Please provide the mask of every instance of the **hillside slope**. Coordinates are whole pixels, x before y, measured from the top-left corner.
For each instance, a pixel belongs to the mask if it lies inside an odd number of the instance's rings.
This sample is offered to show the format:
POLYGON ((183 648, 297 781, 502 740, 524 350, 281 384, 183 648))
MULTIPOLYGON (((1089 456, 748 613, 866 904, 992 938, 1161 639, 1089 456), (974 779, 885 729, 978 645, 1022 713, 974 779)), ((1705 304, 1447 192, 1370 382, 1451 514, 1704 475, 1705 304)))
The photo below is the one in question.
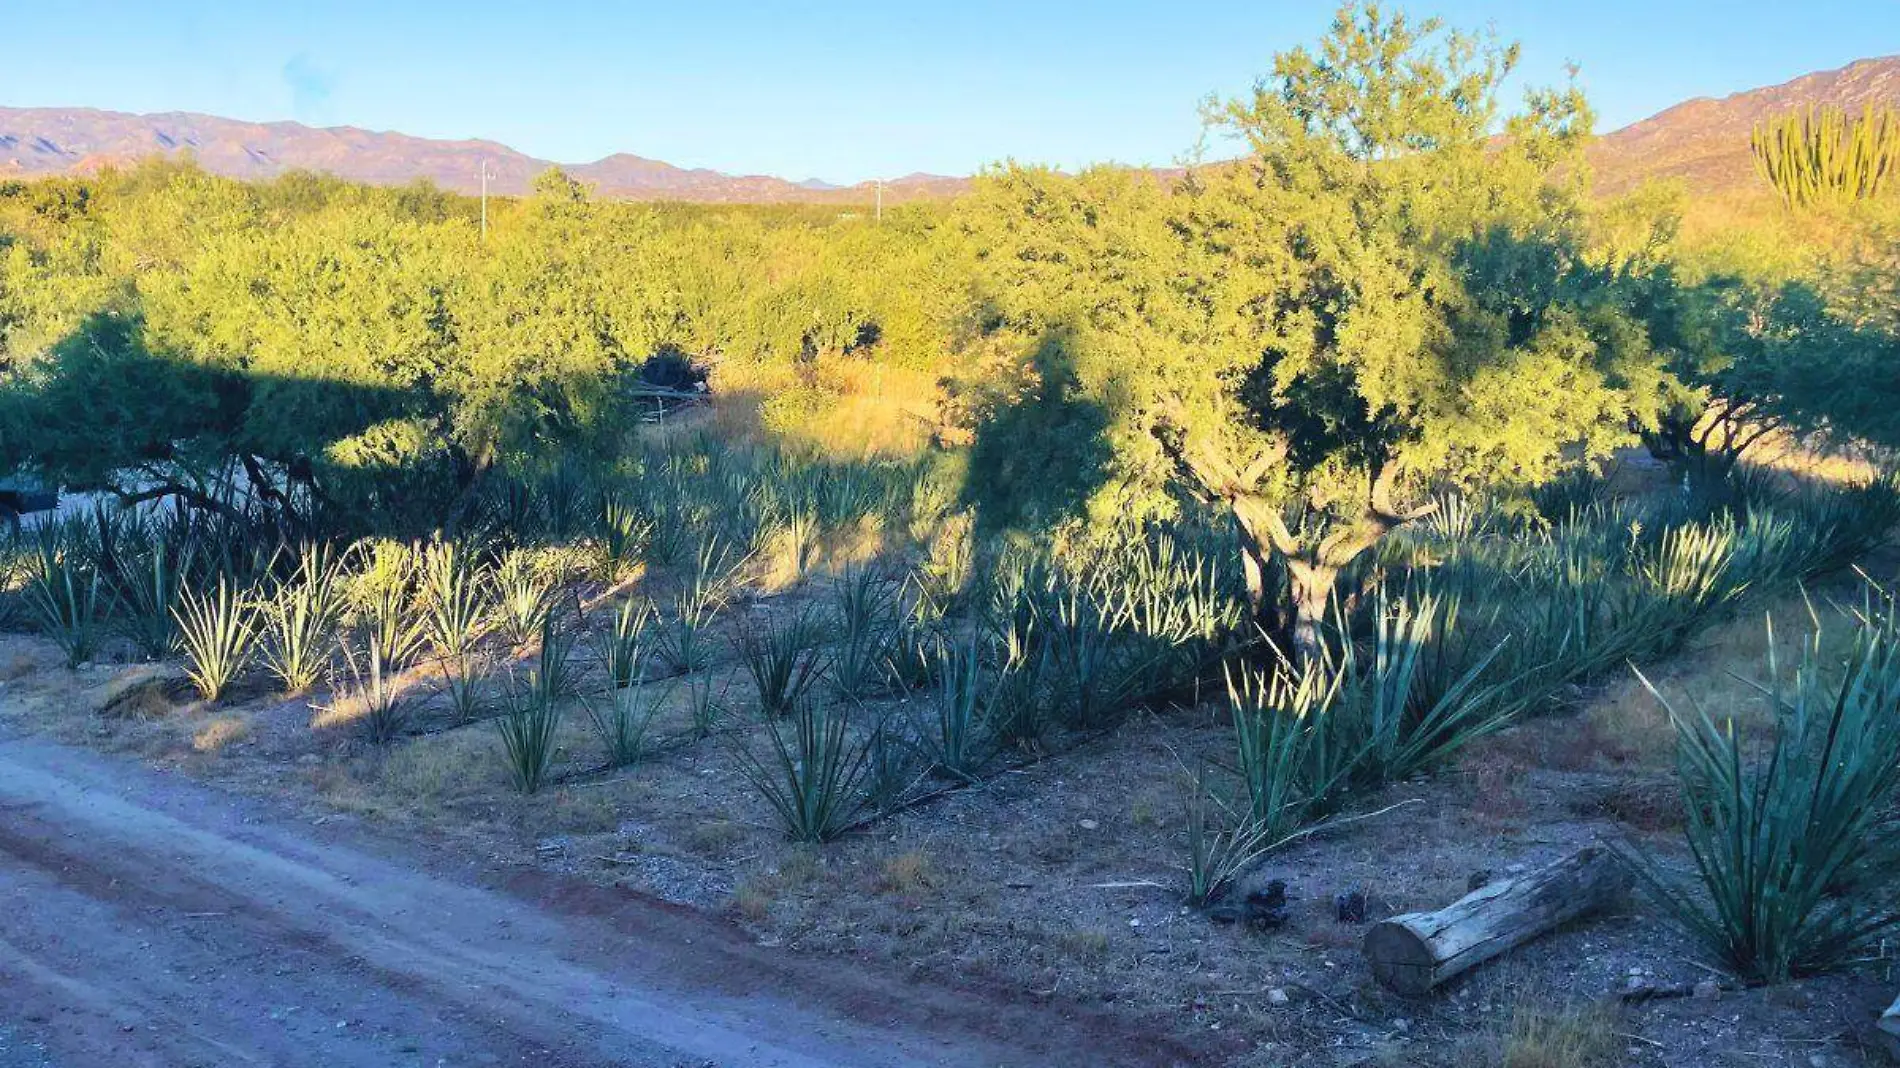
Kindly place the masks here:
POLYGON ((1599 191, 1619 193, 1649 178, 1681 178, 1699 193, 1716 193, 1745 188, 1758 181, 1749 150, 1750 129, 1763 118, 1816 105, 1839 105, 1857 113, 1869 104, 1900 106, 1900 55, 1859 61, 1839 69, 1808 74, 1781 84, 1739 93, 1719 99, 1699 98, 1683 102, 1651 117, 1602 136, 1590 150, 1599 191))
MULTIPOLYGON (((504 195, 525 193, 533 176, 553 164, 492 141, 432 139, 349 127, 314 128, 293 122, 255 123, 190 113, 139 115, 83 108, 0 108, 0 176, 81 173, 154 155, 188 152, 215 173, 250 179, 267 178, 295 169, 326 171, 354 181, 396 185, 422 178, 464 194, 478 191, 480 168, 487 165, 491 191, 504 195)), ((1650 178, 1682 178, 1699 192, 1718 193, 1747 188, 1756 181, 1748 147, 1749 129, 1763 117, 1817 104, 1843 105, 1855 111, 1870 104, 1900 105, 1900 55, 1868 60, 1719 99, 1696 98, 1599 138, 1590 151, 1600 190, 1617 193, 1650 178)), ((739 176, 708 169, 691 169, 623 153, 566 167, 574 176, 596 185, 602 196, 623 199, 747 203, 807 202, 865 204, 875 196, 870 183, 839 187, 813 179, 796 182, 770 176, 739 176)), ((968 179, 916 173, 884 184, 886 201, 954 195, 968 187, 968 179)))
MULTIPOLYGON (((293 122, 256 123, 182 112, 139 115, 85 108, 0 108, 0 176, 84 173, 150 156, 189 153, 211 172, 247 179, 263 179, 297 169, 329 172, 350 180, 379 184, 402 184, 423 178, 443 188, 471 194, 480 189, 480 169, 487 164, 490 191, 502 195, 525 193, 534 175, 554 164, 492 141, 433 139, 347 127, 314 128, 293 122)), ((869 183, 843 187, 764 176, 736 176, 709 169, 689 169, 625 153, 565 168, 577 178, 597 185, 602 196, 626 199, 671 199, 708 202, 868 202, 875 194, 869 183)), ((885 184, 889 201, 953 192, 965 184, 959 179, 914 174, 885 184)))

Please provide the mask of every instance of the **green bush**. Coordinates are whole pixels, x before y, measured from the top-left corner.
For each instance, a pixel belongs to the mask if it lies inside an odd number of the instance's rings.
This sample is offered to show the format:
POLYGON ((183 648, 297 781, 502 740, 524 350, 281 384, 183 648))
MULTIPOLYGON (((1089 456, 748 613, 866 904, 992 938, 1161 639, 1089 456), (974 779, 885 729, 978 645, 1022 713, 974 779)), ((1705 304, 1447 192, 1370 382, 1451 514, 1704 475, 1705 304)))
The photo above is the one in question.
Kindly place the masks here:
POLYGON ((1774 982, 1840 965, 1871 950, 1900 926, 1900 836, 1889 817, 1900 783, 1900 631, 1891 605, 1864 620, 1842 670, 1829 663, 1817 635, 1790 681, 1769 661, 1775 684, 1767 696, 1773 735, 1763 750, 1751 745, 1732 720, 1721 722, 1701 707, 1682 708, 1649 686, 1676 727, 1678 767, 1687 821, 1685 831, 1696 874, 1688 880, 1637 854, 1625 853, 1669 915, 1719 961, 1747 979, 1774 982))
POLYGON ((737 751, 744 775, 778 815, 785 832, 795 841, 821 843, 835 839, 849 829, 868 802, 864 790, 871 748, 868 742, 853 738, 845 715, 808 701, 800 703, 787 717, 767 723, 769 751, 763 758, 743 746, 737 751))
POLYGON ((206 701, 217 702, 248 665, 258 630, 258 612, 247 592, 238 590, 226 576, 220 575, 215 592, 199 596, 187 590, 180 598, 177 616, 188 676, 206 701))

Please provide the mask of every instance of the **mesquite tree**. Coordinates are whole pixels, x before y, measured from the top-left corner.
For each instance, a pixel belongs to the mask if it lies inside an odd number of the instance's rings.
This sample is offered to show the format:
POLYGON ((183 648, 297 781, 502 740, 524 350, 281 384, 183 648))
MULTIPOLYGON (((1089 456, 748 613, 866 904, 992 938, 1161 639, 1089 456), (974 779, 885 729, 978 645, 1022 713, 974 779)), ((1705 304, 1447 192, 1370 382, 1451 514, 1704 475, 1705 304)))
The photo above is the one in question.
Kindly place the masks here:
MULTIPOLYGON (((1668 383, 1630 271, 1585 254, 1581 155, 1590 113, 1576 90, 1531 92, 1521 110, 1504 115, 1497 89, 1514 64, 1516 50, 1368 6, 1343 8, 1319 49, 1284 53, 1250 96, 1210 108, 1212 129, 1245 145, 1244 159, 1192 169, 1180 183, 1104 168, 1075 177, 1012 165, 988 174, 964 220, 985 260, 991 333, 1023 344, 1018 377, 972 407, 983 432, 1026 434, 1046 448, 1049 422, 1094 430, 1095 444, 1070 441, 1071 460, 1098 446, 1109 455, 1089 503, 1101 513, 1164 506, 1171 488, 1221 502, 1232 513, 1258 620, 1287 634, 1300 656, 1315 655, 1338 574, 1385 536, 1423 513, 1435 488, 1533 485, 1632 441, 1632 429, 1652 423, 1668 383), (1266 579, 1275 557, 1289 579, 1284 597, 1266 579)), ((1022 455, 998 443, 989 455, 1022 455)))

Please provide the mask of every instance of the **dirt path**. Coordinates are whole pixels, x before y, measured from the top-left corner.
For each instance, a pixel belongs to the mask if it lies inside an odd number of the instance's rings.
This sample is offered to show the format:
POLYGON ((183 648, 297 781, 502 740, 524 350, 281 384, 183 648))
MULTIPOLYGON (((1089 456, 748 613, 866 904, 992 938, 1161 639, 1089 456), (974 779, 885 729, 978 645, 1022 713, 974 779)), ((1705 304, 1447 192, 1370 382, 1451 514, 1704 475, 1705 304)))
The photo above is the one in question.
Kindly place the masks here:
POLYGON ((37 741, 0 740, 0 1035, 16 1029, 44 1045, 53 1065, 573 1065, 692 1066, 1169 1065, 1201 1060, 1082 1012, 924 985, 843 960, 817 960, 756 946, 716 920, 615 892, 532 876, 496 877, 353 828, 318 827, 272 807, 109 758, 37 741))

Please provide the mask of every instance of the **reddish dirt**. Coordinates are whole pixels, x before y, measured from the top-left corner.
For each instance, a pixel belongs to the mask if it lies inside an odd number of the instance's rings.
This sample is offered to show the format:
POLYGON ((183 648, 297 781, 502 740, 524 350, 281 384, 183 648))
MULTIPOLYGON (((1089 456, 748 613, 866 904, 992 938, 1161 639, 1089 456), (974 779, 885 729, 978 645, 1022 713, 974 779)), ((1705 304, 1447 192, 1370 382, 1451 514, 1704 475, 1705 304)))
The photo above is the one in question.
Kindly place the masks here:
POLYGON ((0 740, 0 1038, 12 1028, 28 1035, 52 1065, 441 1065, 488 1064, 681 1066, 1166 1065, 1220 1062, 1226 1051, 1172 1047, 1084 1009, 917 982, 863 961, 798 956, 749 942, 727 924, 699 913, 541 873, 483 871, 446 851, 349 827, 314 825, 277 806, 45 741, 0 740))

